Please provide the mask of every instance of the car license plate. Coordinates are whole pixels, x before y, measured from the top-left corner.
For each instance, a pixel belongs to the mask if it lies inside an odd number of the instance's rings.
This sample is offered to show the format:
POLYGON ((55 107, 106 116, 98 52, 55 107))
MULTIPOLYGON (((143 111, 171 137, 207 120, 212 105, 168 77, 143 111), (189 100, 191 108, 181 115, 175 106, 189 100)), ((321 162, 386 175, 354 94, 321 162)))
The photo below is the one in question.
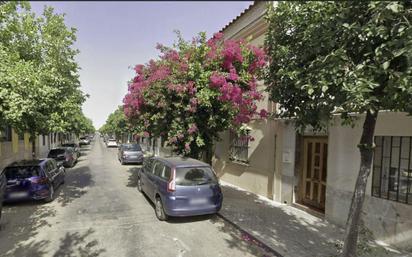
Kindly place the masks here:
POLYGON ((28 193, 26 192, 14 192, 9 194, 9 198, 12 198, 13 199, 27 197, 28 195, 28 193))
POLYGON ((206 198, 193 198, 195 199, 191 199, 190 202, 191 204, 195 205, 204 204, 208 202, 208 199, 206 198))

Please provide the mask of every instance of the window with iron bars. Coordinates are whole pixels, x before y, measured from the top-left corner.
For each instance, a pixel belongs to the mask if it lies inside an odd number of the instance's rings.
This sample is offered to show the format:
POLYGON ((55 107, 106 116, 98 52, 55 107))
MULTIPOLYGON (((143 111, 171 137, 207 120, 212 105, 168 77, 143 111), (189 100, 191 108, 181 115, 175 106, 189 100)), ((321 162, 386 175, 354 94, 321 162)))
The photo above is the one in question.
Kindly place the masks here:
POLYGON ((11 126, 7 125, 3 127, 0 127, 0 141, 10 141, 11 143, 12 139, 12 130, 11 126))
POLYGON ((231 141, 230 150, 230 160, 244 163, 248 163, 249 161, 248 155, 249 143, 249 138, 250 130, 244 130, 246 131, 242 131, 240 135, 232 131, 230 131, 230 143, 231 141))
POLYGON ((374 152, 373 170, 372 179, 372 195, 376 197, 382 198, 408 204, 412 204, 412 194, 411 190, 412 178, 412 136, 375 136, 375 142, 376 146, 374 152))

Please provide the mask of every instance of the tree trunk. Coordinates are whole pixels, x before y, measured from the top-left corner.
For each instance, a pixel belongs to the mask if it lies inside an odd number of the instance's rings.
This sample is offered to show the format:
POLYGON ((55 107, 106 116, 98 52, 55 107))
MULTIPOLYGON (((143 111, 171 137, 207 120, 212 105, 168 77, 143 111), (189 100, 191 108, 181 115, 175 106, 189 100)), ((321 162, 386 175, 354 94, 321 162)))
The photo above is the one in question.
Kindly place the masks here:
POLYGON ((372 160, 373 159, 374 135, 375 128, 378 111, 373 111, 367 110, 366 116, 363 127, 363 130, 359 146, 361 158, 360 168, 354 191, 351 205, 348 217, 345 236, 345 240, 341 257, 356 257, 357 244, 359 228, 364 200, 367 181, 371 170, 372 160))
POLYGON ((35 159, 36 157, 36 145, 35 140, 36 142, 36 138, 35 134, 31 134, 30 137, 32 144, 32 159, 35 159))
POLYGON ((213 151, 213 144, 208 144, 207 148, 206 149, 203 154, 203 161, 211 165, 212 165, 213 151))

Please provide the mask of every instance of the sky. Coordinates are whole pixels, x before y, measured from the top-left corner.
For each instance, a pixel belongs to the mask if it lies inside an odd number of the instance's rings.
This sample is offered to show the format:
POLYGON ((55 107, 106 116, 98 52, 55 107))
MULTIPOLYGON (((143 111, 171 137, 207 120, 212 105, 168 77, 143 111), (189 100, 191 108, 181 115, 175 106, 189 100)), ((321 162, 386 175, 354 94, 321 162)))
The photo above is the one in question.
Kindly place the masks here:
POLYGON ((180 30, 184 38, 189 40, 199 32, 204 31, 210 36, 222 28, 249 6, 253 2, 225 2, 221 1, 207 2, 166 2, 162 1, 156 2, 73 2, 68 2, 31 2, 32 9, 35 13, 40 15, 45 5, 52 6, 57 13, 65 13, 66 26, 77 28, 77 41, 74 47, 80 50, 77 60, 81 68, 80 72, 80 79, 82 90, 90 96, 83 105, 83 110, 86 116, 92 119, 96 129, 100 128, 105 122, 109 114, 122 104, 122 100, 127 91, 127 83, 134 75, 132 68, 137 64, 142 64, 158 56, 159 52, 155 48, 157 42, 166 45, 172 45, 176 38, 173 30, 180 30))

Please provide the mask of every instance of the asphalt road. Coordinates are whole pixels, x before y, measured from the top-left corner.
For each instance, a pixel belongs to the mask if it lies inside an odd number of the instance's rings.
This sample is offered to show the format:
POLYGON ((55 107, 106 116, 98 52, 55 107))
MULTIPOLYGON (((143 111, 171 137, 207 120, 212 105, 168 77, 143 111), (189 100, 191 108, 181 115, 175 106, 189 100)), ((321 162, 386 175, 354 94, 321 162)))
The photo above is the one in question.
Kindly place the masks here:
POLYGON ((161 222, 156 219, 153 206, 146 197, 139 193, 136 188, 136 171, 140 166, 129 165, 121 166, 117 159, 117 149, 107 149, 101 140, 97 139, 91 146, 83 147, 82 156, 75 167, 67 170, 66 183, 58 189, 56 198, 52 203, 31 202, 4 206, 2 219, 0 223, 0 256, 29 257, 49 256, 54 257, 103 256, 118 257, 151 256, 155 257, 184 256, 192 257, 201 256, 271 256, 252 242, 233 226, 214 215, 188 218, 174 218, 167 222, 161 222))

